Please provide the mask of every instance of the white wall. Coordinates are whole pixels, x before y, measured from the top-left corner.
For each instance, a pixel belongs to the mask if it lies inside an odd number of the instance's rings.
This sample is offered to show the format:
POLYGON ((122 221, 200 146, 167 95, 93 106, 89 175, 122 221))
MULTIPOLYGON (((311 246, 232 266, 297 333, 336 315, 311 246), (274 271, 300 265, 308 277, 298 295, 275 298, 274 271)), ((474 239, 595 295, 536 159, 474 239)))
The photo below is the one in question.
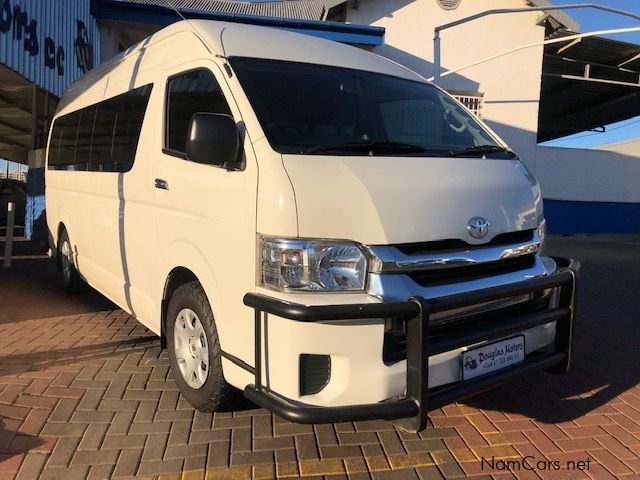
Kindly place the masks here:
POLYGON ((120 53, 119 46, 119 39, 115 29, 103 23, 99 23, 100 35, 100 40, 101 54, 100 63, 103 63, 120 53))
MULTIPOLYGON (((540 95, 543 47, 539 46, 508 55, 444 78, 443 85, 447 89, 479 91, 485 94, 484 118, 513 148, 535 173, 538 109, 540 95)), ((463 0, 457 9, 448 11, 441 9, 435 0, 362 0, 358 10, 348 8, 348 22, 386 27, 385 45, 375 48, 375 52, 399 62, 428 77, 433 76, 433 33, 436 26, 489 9, 526 6, 525 0, 463 0)), ((544 27, 536 24, 541 12, 490 16, 442 32, 442 64, 445 69, 453 69, 524 44, 544 41, 544 27)))
POLYGON ((633 139, 614 143, 606 144, 599 147, 598 146, 598 150, 608 151, 623 154, 636 156, 640 155, 640 137, 633 139))
POLYGON ((637 150, 628 154, 609 151, 592 149, 579 149, 552 147, 537 147, 537 170, 536 175, 541 185, 543 196, 549 199, 596 202, 621 202, 640 203, 640 161, 637 150))

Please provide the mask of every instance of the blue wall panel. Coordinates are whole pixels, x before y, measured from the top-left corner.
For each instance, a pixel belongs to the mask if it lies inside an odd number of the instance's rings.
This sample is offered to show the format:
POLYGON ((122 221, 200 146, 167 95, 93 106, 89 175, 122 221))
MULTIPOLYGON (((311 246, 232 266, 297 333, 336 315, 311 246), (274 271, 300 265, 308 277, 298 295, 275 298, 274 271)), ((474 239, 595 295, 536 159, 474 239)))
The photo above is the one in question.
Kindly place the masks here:
POLYGON ((549 233, 640 233, 640 203, 602 202, 588 202, 545 199, 544 204, 545 216, 549 233))
POLYGON ((32 240, 46 241, 47 237, 47 229, 45 209, 45 168, 31 168, 27 174, 27 200, 25 220, 25 237, 32 240))

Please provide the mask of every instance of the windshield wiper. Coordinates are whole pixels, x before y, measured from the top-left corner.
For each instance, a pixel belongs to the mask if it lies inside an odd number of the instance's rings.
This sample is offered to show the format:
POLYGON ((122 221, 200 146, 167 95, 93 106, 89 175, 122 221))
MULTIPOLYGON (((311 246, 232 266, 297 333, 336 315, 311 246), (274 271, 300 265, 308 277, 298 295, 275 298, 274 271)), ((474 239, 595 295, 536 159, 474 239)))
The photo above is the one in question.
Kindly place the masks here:
POLYGON ((453 157, 469 155, 477 154, 496 153, 507 152, 512 154, 511 150, 497 145, 477 145, 479 146, 468 147, 463 150, 459 151, 451 152, 451 156, 453 157))
POLYGON ((419 153, 428 151, 423 147, 416 145, 398 142, 382 141, 368 141, 366 142, 358 142, 329 145, 321 144, 302 149, 302 152, 308 154, 325 152, 348 151, 359 151, 370 152, 377 151, 411 153, 419 153))

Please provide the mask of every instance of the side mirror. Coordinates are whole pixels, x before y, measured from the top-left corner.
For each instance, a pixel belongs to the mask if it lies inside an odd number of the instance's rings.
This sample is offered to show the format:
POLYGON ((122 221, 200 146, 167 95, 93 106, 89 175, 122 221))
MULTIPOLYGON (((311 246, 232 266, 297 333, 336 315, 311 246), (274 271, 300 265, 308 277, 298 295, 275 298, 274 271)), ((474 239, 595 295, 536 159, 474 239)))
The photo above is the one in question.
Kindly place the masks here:
POLYGON ((241 156, 240 136, 234 119, 230 116, 225 114, 205 113, 196 113, 191 118, 187 136, 186 151, 188 159, 198 163, 220 166, 229 170, 243 170, 244 166, 241 156))

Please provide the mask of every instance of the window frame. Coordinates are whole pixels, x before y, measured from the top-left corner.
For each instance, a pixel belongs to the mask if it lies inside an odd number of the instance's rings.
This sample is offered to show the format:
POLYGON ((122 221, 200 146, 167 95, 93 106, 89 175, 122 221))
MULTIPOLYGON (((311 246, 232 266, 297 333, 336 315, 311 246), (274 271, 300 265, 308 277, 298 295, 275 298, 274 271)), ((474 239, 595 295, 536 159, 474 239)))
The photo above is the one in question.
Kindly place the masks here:
MULTIPOLYGON (((167 76, 165 83, 164 103, 163 107, 162 146, 161 150, 163 154, 191 162, 196 163, 189 159, 186 153, 168 147, 168 138, 170 94, 170 90, 169 85, 171 81, 178 77, 186 75, 193 72, 204 70, 208 71, 212 76, 216 82, 221 92, 229 110, 231 117, 235 119, 228 97, 225 93, 221 82, 212 69, 205 65, 201 65, 190 68, 186 70, 182 70, 177 73, 167 76)), ((222 167, 215 165, 207 165, 218 168, 222 167)))
POLYGON ((66 171, 81 172, 87 170, 74 170, 69 168, 70 166, 75 165, 75 160, 77 152, 77 141, 79 128, 83 109, 89 107, 83 107, 83 108, 75 110, 60 116, 56 117, 50 128, 51 128, 51 134, 49 142, 47 146, 47 165, 46 163, 47 170, 58 171, 66 171), (50 146, 56 126, 61 129, 57 147, 55 155, 56 155, 56 163, 59 160, 62 148, 62 141, 64 137, 64 129, 70 127, 67 125, 58 126, 58 122, 62 119, 78 114, 78 119, 75 130, 75 135, 73 147, 73 162, 63 164, 57 163, 52 166, 50 162, 50 152, 51 154, 50 146))

